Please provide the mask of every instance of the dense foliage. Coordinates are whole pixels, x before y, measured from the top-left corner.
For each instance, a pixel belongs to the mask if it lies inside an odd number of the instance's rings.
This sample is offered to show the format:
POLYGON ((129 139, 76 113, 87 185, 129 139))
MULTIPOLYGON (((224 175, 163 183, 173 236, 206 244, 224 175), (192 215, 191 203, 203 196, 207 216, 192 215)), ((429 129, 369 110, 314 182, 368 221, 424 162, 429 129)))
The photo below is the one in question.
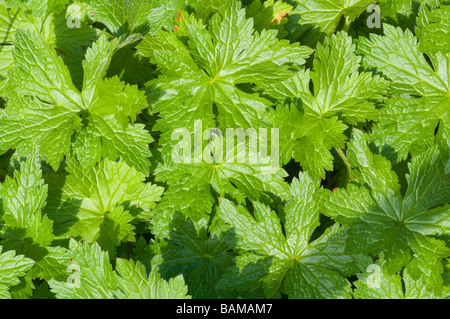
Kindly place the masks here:
POLYGON ((447 298, 450 294, 450 2, 443 0, 381 0, 374 6, 372 0, 76 0, 0 0, 0 298, 447 298), (258 138, 259 147, 251 147, 258 138))

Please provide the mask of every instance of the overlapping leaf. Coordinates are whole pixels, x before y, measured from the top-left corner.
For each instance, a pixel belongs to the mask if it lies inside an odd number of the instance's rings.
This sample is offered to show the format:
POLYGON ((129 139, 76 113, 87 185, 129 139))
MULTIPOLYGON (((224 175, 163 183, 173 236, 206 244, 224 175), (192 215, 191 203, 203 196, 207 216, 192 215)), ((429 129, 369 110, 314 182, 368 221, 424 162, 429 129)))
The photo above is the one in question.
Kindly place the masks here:
POLYGON ((252 90, 248 92, 238 86, 253 84, 257 86, 286 79, 293 74, 290 70, 289 61, 294 61, 297 66, 303 64, 311 49, 276 39, 276 30, 263 30, 259 33, 254 31, 252 20, 246 19, 245 11, 237 1, 228 0, 210 20, 207 28, 192 16, 180 11, 178 30, 162 32, 155 38, 146 38, 138 47, 140 52, 158 64, 161 74, 158 78, 150 82, 147 89, 153 111, 158 112, 159 119, 153 129, 162 132, 159 142, 161 156, 157 157, 155 173, 157 180, 170 184, 160 210, 170 215, 178 211, 197 220, 209 214, 214 201, 214 194, 229 194, 241 202, 246 197, 262 201, 270 197, 264 192, 274 192, 284 199, 286 192, 286 185, 283 180, 285 173, 276 162, 273 166, 273 173, 265 175, 260 173, 264 166, 270 166, 259 161, 250 164, 248 160, 239 162, 233 155, 234 161, 219 161, 215 159, 211 163, 204 158, 198 162, 193 159, 183 163, 173 162, 172 153, 179 141, 172 138, 175 131, 185 129, 193 133, 200 122, 201 146, 191 144, 193 153, 195 147, 203 149, 207 128, 215 128, 222 129, 224 133, 229 128, 249 129, 270 126, 264 123, 264 116, 271 104, 252 90))
POLYGON ((10 287, 19 284, 19 278, 25 275, 26 271, 32 267, 34 263, 31 259, 26 258, 21 255, 16 256, 15 251, 6 251, 2 253, 3 248, 0 245, 0 299, 8 299, 12 298, 8 290, 10 287))
POLYGON ((311 51, 307 48, 277 40, 275 30, 263 30, 261 34, 255 33, 252 20, 245 19, 245 11, 236 0, 228 0, 227 5, 211 18, 208 29, 186 13, 181 15, 179 29, 175 32, 161 32, 157 38, 145 39, 138 48, 143 55, 151 57, 158 64, 162 74, 159 78, 149 84, 148 92, 154 110, 163 118, 155 128, 165 132, 181 127, 192 128, 195 120, 203 120, 205 126, 215 127, 215 116, 213 105, 218 108, 217 120, 221 128, 228 127, 240 127, 244 129, 261 124, 260 113, 266 111, 270 103, 256 94, 251 94, 239 89, 236 85, 244 83, 253 83, 258 84, 283 80, 293 73, 289 71, 288 63, 293 60, 297 64, 302 64, 311 51), (183 36, 187 36, 188 44, 183 41, 183 36))
POLYGON ((301 41, 313 47, 319 42, 323 40, 325 36, 331 35, 337 31, 343 17, 344 17, 347 24, 353 21, 374 2, 370 0, 340 0, 336 1, 330 0, 318 0, 306 1, 294 0, 295 7, 291 14, 291 20, 289 26, 290 38, 295 40, 301 38, 301 41))
POLYGON ((238 249, 251 254, 237 257, 239 268, 230 270, 221 282, 223 288, 230 289, 242 287, 253 287, 259 283, 263 285, 266 297, 271 298, 279 289, 287 294, 289 298, 350 298, 350 283, 344 278, 354 272, 354 256, 344 254, 345 241, 346 235, 345 231, 337 224, 326 230, 324 234, 318 239, 311 241, 311 236, 319 223, 319 208, 314 195, 318 188, 318 183, 313 182, 307 174, 301 174, 298 179, 294 180, 291 186, 292 199, 284 206, 282 213, 278 215, 265 205, 255 202, 253 216, 242 206, 236 207, 230 200, 222 199, 219 209, 219 217, 232 227, 230 231, 235 231, 237 238, 236 245, 238 249))
POLYGON ((392 81, 392 98, 386 101, 386 105, 375 119, 378 123, 373 137, 385 156, 394 161, 404 160, 410 152, 413 157, 423 152, 434 144, 434 134, 439 124, 442 130, 449 125, 449 115, 450 101, 449 97, 450 87, 450 70, 449 65, 450 57, 449 53, 437 53, 429 55, 432 65, 427 60, 426 56, 420 52, 417 38, 408 30, 404 31, 385 24, 384 29, 385 36, 371 35, 370 39, 361 38, 358 47, 358 52, 364 55, 363 65, 376 70, 392 81))
MULTIPOLYGON (((233 264, 232 258, 237 254, 229 250, 232 248, 225 241, 223 234, 219 235, 209 235, 204 220, 196 223, 189 220, 177 227, 172 227, 169 236, 161 243, 157 242, 150 244, 157 247, 157 254, 151 259, 152 265, 156 266, 163 277, 168 278, 177 276, 183 274, 190 289, 189 292, 194 298, 207 298, 228 297, 231 295, 227 292, 216 288, 217 284, 228 267, 233 264)), ((141 255, 140 258, 145 258, 145 255, 141 255)))
POLYGON ((94 167, 87 169, 75 158, 69 158, 66 169, 69 174, 61 183, 56 180, 53 173, 47 178, 55 183, 55 191, 46 209, 49 215, 55 222, 55 233, 58 237, 66 238, 74 236, 79 236, 84 240, 91 242, 97 241, 104 250, 108 250, 112 257, 115 253, 115 247, 123 242, 134 241, 134 228, 132 221, 143 221, 151 217, 151 211, 159 200, 164 188, 144 182, 145 176, 122 161, 115 162, 108 160, 102 160, 94 167))
POLYGON ((413 159, 409 167, 408 186, 405 194, 401 194, 397 175, 391 169, 391 163, 380 155, 373 155, 367 145, 367 137, 359 131, 355 131, 347 153, 350 161, 355 170, 354 174, 356 183, 334 193, 325 190, 323 196, 323 213, 349 227, 346 251, 377 255, 383 251, 386 262, 385 267, 390 274, 400 271, 402 267, 408 265, 410 274, 416 280, 420 277, 436 295, 442 294, 442 275, 443 270, 442 259, 450 255, 450 250, 443 241, 435 238, 435 236, 448 234, 450 218, 449 202, 450 186, 450 175, 445 172, 448 159, 441 157, 438 147, 431 148, 423 154, 413 159))
POLYGON ((376 263, 369 264, 365 264, 361 273, 357 275, 358 279, 354 284, 356 288, 354 292, 354 297, 360 299, 431 299, 442 298, 443 296, 434 294, 428 290, 420 278, 416 280, 412 278, 407 269, 405 269, 402 274, 390 274, 384 266, 385 262, 383 259, 379 259, 376 263))
POLYGON ((287 163, 293 158, 301 163, 302 167, 314 177, 319 178, 325 178, 325 170, 333 170, 333 157, 329 151, 334 147, 341 148, 345 145, 346 137, 343 133, 348 124, 353 124, 370 120, 376 114, 375 105, 387 91, 388 83, 379 77, 367 72, 359 73, 358 68, 361 57, 356 56, 352 39, 343 31, 326 39, 323 45, 319 44, 316 50, 313 71, 300 71, 286 81, 280 83, 270 84, 265 88, 268 95, 286 103, 294 103, 290 108, 279 106, 272 115, 273 126, 280 128, 280 140, 281 156, 283 163, 287 163), (310 87, 311 80, 313 86, 312 93, 310 87))
POLYGON ((66 281, 57 281, 53 279, 48 282, 52 291, 60 299, 108 299, 117 298, 148 299, 165 299, 186 298, 187 289, 182 276, 171 279, 167 282, 160 278, 158 273, 155 269, 147 276, 145 269, 140 263, 121 259, 117 259, 116 272, 110 263, 110 259, 107 252, 102 251, 99 245, 95 243, 94 244, 82 243, 71 239, 68 251, 67 268, 68 276, 66 281))
POLYGON ((13 250, 33 260, 35 264, 32 269, 28 273, 31 279, 40 278, 48 280, 54 277, 60 277, 63 270, 61 264, 61 260, 65 257, 63 249, 60 247, 51 245, 55 238, 53 234, 53 222, 43 213, 43 209, 46 204, 48 186, 44 184, 39 161, 37 156, 33 155, 20 164, 20 171, 15 169, 13 178, 7 176, 5 181, 2 185, 0 192, 2 200, 2 207, 0 211, 0 243, 6 250, 13 250))
MULTIPOLYGON (((100 159, 100 155, 114 160, 121 156, 128 164, 137 166, 140 172, 149 173, 149 164, 147 158, 151 155, 148 149, 148 143, 152 142, 152 138, 142 124, 132 124, 138 114, 147 105, 143 93, 115 79, 103 79, 117 44, 108 42, 103 35, 86 54, 86 59, 83 63, 85 73, 82 93, 74 86, 68 69, 50 46, 37 33, 18 30, 15 38, 13 52, 15 67, 8 78, 5 95, 9 102, 0 119, 1 126, 0 141, 2 148, 11 148, 24 149, 38 145, 41 153, 56 170, 64 156, 70 154, 73 135, 77 132, 89 142, 84 141, 82 148, 77 148, 76 153, 82 157, 86 165, 93 165, 100 159)), ((75 144, 79 135, 75 136, 75 144)))
POLYGON ((430 10, 426 5, 422 5, 416 28, 416 33, 420 41, 419 47, 422 52, 437 53, 439 52, 444 53, 450 53, 450 21, 444 17, 450 16, 450 5, 442 5, 441 7, 430 10))

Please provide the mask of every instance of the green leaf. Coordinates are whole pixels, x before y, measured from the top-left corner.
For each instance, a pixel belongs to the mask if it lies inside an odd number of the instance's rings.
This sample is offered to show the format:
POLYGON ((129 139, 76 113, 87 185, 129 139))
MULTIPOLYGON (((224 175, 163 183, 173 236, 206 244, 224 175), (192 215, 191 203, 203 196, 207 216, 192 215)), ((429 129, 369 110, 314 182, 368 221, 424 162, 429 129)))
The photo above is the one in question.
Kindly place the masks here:
POLYGON ((411 32, 385 24, 384 29, 385 36, 371 35, 370 39, 360 38, 358 52, 364 55, 363 65, 375 69, 392 81, 391 92, 394 96, 386 102, 386 106, 375 119, 379 122, 373 137, 375 141, 382 151, 383 155, 395 162, 406 159, 409 152, 413 156, 419 155, 433 145, 435 131, 440 120, 445 127, 448 122, 448 109, 450 105, 449 66, 450 54, 437 53, 430 56, 433 67, 427 62, 426 58, 419 50, 418 42, 411 32))
MULTIPOLYGON (((228 0, 209 21, 207 28, 192 16, 180 11, 178 31, 170 32, 159 32, 158 37, 147 37, 138 47, 139 52, 158 64, 161 75, 148 84, 147 91, 152 110, 160 116, 152 130, 162 132, 159 141, 161 156, 157 155, 155 172, 157 181, 162 181, 169 184, 167 196, 159 209, 169 215, 178 212, 197 220, 208 215, 214 202, 213 194, 217 193, 223 196, 228 193, 242 203, 246 197, 265 202, 271 201, 271 196, 266 192, 273 192, 283 199, 287 193, 287 186, 283 180, 285 173, 276 162, 272 167, 266 164, 241 162, 233 155, 233 161, 221 162, 215 159, 179 163, 174 162, 172 155, 178 141, 171 137, 182 127, 191 132, 198 129, 203 138, 207 128, 216 128, 225 130, 231 128, 251 129, 260 127, 269 128, 265 121, 265 116, 271 103, 251 89, 245 90, 239 85, 248 86, 252 83, 259 87, 264 83, 281 81, 292 75, 288 61, 294 60, 296 65, 302 65, 311 52, 309 48, 276 39, 276 30, 264 30, 260 33, 254 31, 252 19, 246 19, 245 11, 236 0, 228 0), (274 168, 270 174, 260 174, 265 168, 274 168), (193 184, 192 175, 198 177, 193 184), (232 25, 228 21, 234 21, 232 25)), ((164 224, 168 217, 158 213, 159 219, 155 224, 164 224)), ((155 226, 152 231, 163 231, 160 226, 155 226)))
POLYGON ((347 154, 352 167, 355 184, 351 184, 346 188, 333 193, 327 190, 323 192, 322 212, 328 216, 349 227, 346 251, 376 255, 383 252, 386 262, 385 266, 390 275, 398 272, 414 258, 410 266, 410 273, 415 280, 421 279, 427 287, 437 295, 442 294, 442 280, 441 275, 443 268, 441 259, 450 255, 450 251, 444 242, 431 236, 449 234, 449 202, 450 175, 444 173, 445 165, 436 146, 423 154, 413 159, 409 166, 408 184, 406 192, 402 197, 397 176, 391 169, 391 163, 380 155, 373 155, 367 145, 368 138, 359 131, 355 130, 347 154))
POLYGON ((402 27, 403 30, 407 28, 413 32, 416 25, 417 14, 419 7, 421 3, 428 3, 436 1, 434 0, 424 0, 419 3, 411 0, 386 0, 378 4, 381 11, 381 17, 383 22, 388 23, 395 26, 402 27))
POLYGON ((421 52, 437 53, 440 52, 446 54, 450 53, 450 24, 449 20, 444 18, 450 15, 450 5, 444 5, 434 10, 430 10, 426 5, 421 5, 419 13, 418 22, 416 29, 416 34, 420 41, 419 46, 421 52))
POLYGON ((44 182, 42 178, 41 167, 39 159, 36 155, 32 155, 24 162, 20 162, 20 170, 14 170, 14 178, 7 176, 5 181, 2 185, 0 193, 3 201, 3 205, 0 215, 0 225, 2 225, 0 232, 0 242, 7 250, 14 250, 35 261, 35 264, 28 273, 30 279, 40 278, 47 280, 60 277, 64 270, 62 267, 62 261, 65 256, 64 251, 61 247, 55 246, 50 246, 56 237, 53 234, 53 221, 48 218, 42 211, 46 204, 48 186, 44 182))
MULTIPOLYGON (((175 25, 179 10, 186 10, 188 4, 186 0, 167 0, 163 1, 159 0, 152 0, 152 6, 147 17, 148 18, 149 28, 148 34, 152 36, 156 36, 161 29, 167 30, 171 30, 175 25)), ((194 1, 190 0, 188 5, 195 5, 196 9, 198 9, 198 4, 194 1)), ((205 0, 201 0, 199 4, 206 3, 205 0)))
POLYGON ((187 295, 188 289, 184 282, 183 276, 180 275, 167 281, 161 279, 158 270, 154 269, 147 275, 146 269, 139 261, 135 262, 131 260, 122 259, 118 259, 116 269, 120 276, 118 280, 120 289, 126 294, 127 298, 134 299, 190 299, 190 296, 187 295))
MULTIPOLYGON (((40 32, 43 37, 48 44, 56 48, 66 54, 69 54, 84 47, 89 47, 99 34, 99 31, 88 24, 82 17, 80 12, 68 10, 57 14, 53 14, 44 21, 42 26, 40 32), (71 23, 73 19, 78 19, 79 25, 75 23, 72 27, 71 23)), ((35 15, 38 17, 41 15, 35 15)))
POLYGON ((334 159, 330 151, 333 147, 343 148, 347 137, 343 133, 347 126, 335 117, 325 118, 320 118, 304 115, 294 104, 290 107, 285 107, 280 105, 272 114, 272 122, 274 127, 280 129, 280 154, 282 163, 287 164, 293 159, 301 163, 303 169, 309 172, 314 179, 325 178, 325 170, 332 171, 334 159))
POLYGON ((347 23, 354 21, 360 14, 366 10, 369 5, 373 4, 373 0, 340 0, 336 1, 328 0, 316 0, 306 1, 294 0, 293 2, 295 7, 291 14, 291 20, 288 26, 290 33, 290 39, 295 40, 301 38, 302 42, 314 48, 317 43, 322 41, 325 36, 329 36, 337 31, 342 17, 345 17, 347 23))
POLYGON ((7 107, 0 116, 0 142, 4 148, 16 148, 20 151, 38 145, 41 153, 53 168, 57 169, 64 156, 69 155, 74 134, 86 129, 87 133, 74 135, 83 138, 83 147, 79 147, 80 141, 75 140, 76 154, 93 165, 100 159, 93 149, 100 149, 101 155, 112 160, 123 158, 129 165, 136 166, 139 171, 149 174, 149 163, 147 158, 151 156, 148 146, 153 140, 142 124, 133 124, 141 110, 148 105, 143 92, 139 92, 138 88, 119 81, 117 77, 103 79, 113 55, 127 39, 109 43, 104 35, 88 50, 83 65, 84 71, 83 92, 74 87, 68 68, 38 33, 18 31, 14 43, 13 54, 16 66, 8 78, 6 89, 7 107), (27 109, 26 113, 22 110, 24 103, 27 109))
POLYGON ((184 277, 189 287, 189 293, 194 299, 203 298, 216 298, 220 296, 227 296, 227 292, 216 289, 216 285, 227 268, 232 265, 232 260, 235 255, 235 252, 229 252, 230 248, 226 243, 223 234, 218 236, 208 235, 208 231, 202 223, 194 223, 190 220, 178 227, 172 229, 166 245, 162 245, 158 255, 152 259, 152 266, 156 266, 161 274, 165 278, 170 278, 183 274, 184 277))
POLYGON ((2 44, 12 44, 14 38, 19 29, 25 29, 32 28, 32 23, 29 15, 25 10, 18 8, 12 8, 2 2, 0 5, 0 38, 2 44))
MULTIPOLYGON (((238 249, 263 257, 271 261, 266 273, 260 272, 252 280, 262 284, 267 298, 271 297, 280 289, 291 298, 350 298, 350 284, 344 276, 349 275, 354 271, 354 256, 344 254, 345 230, 336 225, 329 228, 316 240, 310 241, 314 230, 319 224, 319 208, 314 195, 318 188, 318 183, 313 182, 307 174, 300 174, 299 179, 294 179, 291 187, 292 199, 286 203, 281 214, 278 215, 267 206, 254 202, 254 213, 253 217, 243 206, 237 207, 228 200, 222 198, 219 208, 219 217, 233 228, 229 229, 236 232, 238 249)), ((233 276, 227 275, 222 284, 229 286, 233 276)), ((247 274, 242 268, 236 280, 240 282, 240 274, 247 274)), ((239 268, 251 267, 245 264, 239 268)))
POLYGON ((96 243, 92 244, 77 242, 71 238, 68 251, 68 259, 66 259, 67 271, 69 275, 66 281, 58 281, 53 279, 48 282, 52 292, 55 293, 58 299, 108 299, 112 298, 120 293, 118 285, 117 275, 113 270, 109 260, 108 253, 101 250, 100 246, 96 243))
POLYGON ((67 5, 69 2, 69 0, 29 0, 28 2, 32 8, 33 14, 34 16, 41 17, 39 16, 45 17, 54 12, 59 12, 63 10, 67 5))
POLYGON ((356 287, 354 294, 355 298, 362 299, 435 299, 440 297, 430 292, 420 278, 416 280, 412 278, 408 271, 406 270, 401 274, 390 274, 384 266, 385 262, 383 259, 379 259, 377 262, 370 265, 361 273, 357 275, 359 280, 354 283, 356 287))
POLYGON ((140 28, 145 27, 147 15, 150 8, 149 3, 144 0, 86 0, 85 2, 92 6, 96 16, 96 21, 103 23, 114 35, 121 35, 127 33, 139 32, 140 28))
POLYGON ((30 259, 26 258, 20 254, 16 256, 15 251, 6 251, 2 253, 2 248, 0 245, 0 299, 10 299, 9 287, 14 286, 19 284, 20 282, 19 278, 24 276, 27 271, 33 266, 34 262, 30 259))
POLYGON ((93 136, 92 147, 100 147, 94 143, 97 142, 101 143, 101 150, 104 157, 112 160, 121 158, 131 166, 134 166, 140 172, 144 172, 148 176, 149 168, 149 163, 147 158, 152 155, 149 150, 149 145, 153 140, 146 129, 143 124, 127 124, 125 128, 114 118, 110 115, 103 117, 93 115, 91 124, 94 135, 93 136))
MULTIPOLYGON (((8 241, 8 237, 15 233, 23 241, 29 238, 35 243, 42 245, 50 245, 54 238, 52 234, 52 221, 42 214, 42 209, 46 205, 47 187, 41 177, 42 177, 39 158, 36 156, 31 156, 28 160, 20 164, 20 171, 14 171, 14 178, 7 176, 0 193, 3 201, 3 208, 0 217, 5 226, 2 230, 2 237, 8 241)), ((17 240, 14 235, 11 239, 13 241, 17 240)))
POLYGON ((80 111, 85 108, 79 91, 73 86, 68 69, 50 46, 37 33, 18 30, 13 43, 14 47, 12 52, 14 59, 16 68, 12 71, 10 78, 12 80, 11 84, 15 94, 22 96, 28 95, 33 96, 37 96, 42 100, 48 103, 61 106, 74 112, 80 111))
POLYGON ((37 145, 42 156, 53 166, 57 168, 64 156, 70 154, 71 137, 73 133, 81 128, 81 118, 71 110, 59 105, 49 104, 37 98, 24 96, 20 98, 14 98, 8 101, 8 106, 4 111, 0 113, 0 142, 3 148, 15 148, 19 151, 33 148, 37 145))
MULTIPOLYGON (((122 161, 116 162, 108 160, 101 160, 96 166, 86 169, 76 158, 69 158, 66 169, 69 174, 61 187, 59 196, 53 196, 46 208, 47 212, 55 222, 55 234, 61 238, 68 238, 72 236, 79 236, 89 242, 97 241, 103 249, 109 251, 111 257, 115 257, 115 247, 123 242, 134 241, 134 221, 142 221, 150 217, 151 211, 159 200, 164 188, 144 182, 145 176, 122 161)), ((51 174, 48 178, 50 183, 54 180, 51 174)))
POLYGON ((147 91, 154 109, 163 118, 155 128, 164 132, 180 127, 192 127, 194 120, 203 120, 208 126, 215 117, 213 110, 213 103, 218 109, 217 120, 221 127, 234 127, 239 126, 245 129, 254 125, 258 125, 261 120, 259 114, 267 109, 269 103, 257 95, 244 92, 235 86, 242 83, 253 83, 258 84, 282 80, 292 74, 289 70, 288 61, 295 60, 297 64, 302 65, 311 52, 309 48, 276 39, 276 30, 263 30, 261 34, 254 32, 252 20, 247 20, 239 2, 232 0, 227 0, 227 4, 211 19, 208 29, 185 13, 181 14, 181 27, 176 32, 160 32, 157 38, 146 38, 137 48, 145 56, 150 57, 158 64, 162 74, 159 78, 149 83, 147 91), (183 35, 188 36, 188 46, 183 41, 183 35), (233 21, 231 26, 228 21, 233 21))
POLYGON ((180 213, 197 221, 201 218, 208 216, 215 201, 215 194, 228 194, 241 203, 245 202, 246 198, 267 203, 273 203, 279 200, 285 199, 289 197, 288 185, 283 179, 286 175, 284 170, 275 168, 275 174, 264 173, 264 169, 270 169, 269 165, 251 165, 244 163, 231 163, 211 164, 204 163, 200 164, 174 164, 158 167, 156 172, 158 181, 164 181, 170 184, 161 204, 156 210, 156 218, 152 220, 154 226, 153 231, 167 233, 167 228, 163 225, 176 212, 180 213))
POLYGON ((359 73, 358 69, 361 58, 355 54, 355 47, 350 36, 343 32, 325 39, 324 43, 317 46, 314 62, 313 71, 299 71, 292 77, 284 82, 268 84, 265 88, 266 94, 285 103, 293 102, 299 105, 300 110, 295 106, 288 108, 280 106, 271 114, 273 127, 280 128, 280 143, 282 162, 287 163, 293 158, 300 163, 305 170, 311 173, 312 178, 325 178, 325 170, 333 171, 333 157, 330 152, 333 147, 342 148, 347 138, 342 134, 349 124, 353 125, 372 119, 376 112, 375 105, 387 91, 388 82, 367 72, 359 73))
POLYGON ((13 49, 12 43, 18 29, 24 29, 33 30, 32 17, 20 8, 10 8, 6 5, 0 2, 0 40, 1 44, 0 49, 0 53, 1 57, 0 62, 0 82, 6 77, 7 71, 13 63, 12 49, 13 49))
MULTIPOLYGON (((63 59, 66 59, 70 53, 81 51, 83 46, 89 46, 99 33, 97 29, 92 28, 87 22, 80 11, 80 3, 68 6, 66 11, 66 5, 68 1, 56 1, 39 0, 35 1, 22 1, 3 3, 0 4, 0 30, 2 63, 0 65, 0 79, 6 76, 6 71, 14 66, 14 60, 11 52, 13 48, 12 44, 18 30, 26 31, 26 30, 39 33, 48 44, 56 49, 58 54, 62 54, 63 59)), ((86 10, 82 7, 81 11, 86 10)), ((80 63, 82 59, 78 59, 80 63)))
POLYGON ((444 299, 450 297, 450 83, 449 0, 329 0, 0 0, 0 299, 206 299, 384 299, 444 299))
POLYGON ((28 275, 23 276, 25 277, 20 278, 20 283, 14 286, 9 289, 9 292, 11 296, 11 299, 28 299, 32 296, 33 292, 33 290, 35 287, 32 280, 31 279, 28 275))
POLYGON ((278 30, 278 34, 279 38, 285 38, 288 34, 284 27, 288 20, 286 16, 293 10, 293 6, 280 0, 275 1, 271 0, 262 2, 259 0, 251 2, 247 9, 247 18, 253 18, 254 22, 255 28, 258 32, 262 32, 262 30, 267 29, 274 29, 278 30))

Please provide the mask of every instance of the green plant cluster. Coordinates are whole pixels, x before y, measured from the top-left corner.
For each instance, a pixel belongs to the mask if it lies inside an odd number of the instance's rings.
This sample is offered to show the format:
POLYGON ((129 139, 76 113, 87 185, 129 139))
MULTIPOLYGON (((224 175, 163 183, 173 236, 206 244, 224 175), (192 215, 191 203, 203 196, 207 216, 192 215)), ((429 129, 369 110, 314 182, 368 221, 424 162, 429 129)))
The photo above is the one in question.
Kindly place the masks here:
POLYGON ((443 0, 345 0, 0 0, 0 299, 103 298, 252 298, 328 299, 337 298, 448 298, 450 289, 450 2, 443 0), (212 133, 232 130, 274 133, 269 140, 271 154, 278 157, 277 165, 243 159, 237 154, 227 154, 228 161, 217 161, 222 151, 212 133), (206 148, 200 160, 178 162, 175 155, 187 156, 174 134, 181 130, 200 144, 186 143, 194 155, 206 148))

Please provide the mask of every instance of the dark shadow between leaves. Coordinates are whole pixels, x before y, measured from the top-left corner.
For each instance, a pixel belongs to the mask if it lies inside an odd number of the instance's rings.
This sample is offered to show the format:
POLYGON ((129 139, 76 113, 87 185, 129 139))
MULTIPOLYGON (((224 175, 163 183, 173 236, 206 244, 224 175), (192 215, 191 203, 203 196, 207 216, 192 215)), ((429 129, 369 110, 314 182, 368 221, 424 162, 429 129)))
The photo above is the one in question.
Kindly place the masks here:
MULTIPOLYGON (((224 275, 227 270, 237 267, 234 258, 238 255, 234 250, 237 243, 237 239, 234 229, 228 229, 218 234, 214 234, 204 226, 197 225, 190 219, 180 225, 171 227, 170 233, 167 239, 167 245, 161 246, 160 251, 160 256, 162 260, 158 265, 162 277, 168 280, 182 273, 189 287, 189 293, 195 298, 233 298, 237 297, 237 293, 226 289, 219 289, 217 285, 224 275)), ((180 220, 180 213, 175 213, 171 220, 180 220)))
POLYGON ((44 208, 43 211, 53 222, 54 235, 57 237, 68 232, 73 225, 80 219, 77 216, 81 208, 82 200, 80 199, 69 199, 63 198, 63 192, 62 190, 67 178, 66 174, 51 172, 43 176, 45 182, 48 186, 48 195, 47 204, 44 208))
POLYGON ((44 258, 48 253, 47 249, 36 243, 34 243, 32 238, 26 236, 26 230, 21 228, 16 228, 12 229, 7 229, 3 236, 4 239, 0 243, 4 251, 12 250, 16 251, 16 255, 24 255, 29 258, 33 259, 36 262, 38 262, 44 258))

